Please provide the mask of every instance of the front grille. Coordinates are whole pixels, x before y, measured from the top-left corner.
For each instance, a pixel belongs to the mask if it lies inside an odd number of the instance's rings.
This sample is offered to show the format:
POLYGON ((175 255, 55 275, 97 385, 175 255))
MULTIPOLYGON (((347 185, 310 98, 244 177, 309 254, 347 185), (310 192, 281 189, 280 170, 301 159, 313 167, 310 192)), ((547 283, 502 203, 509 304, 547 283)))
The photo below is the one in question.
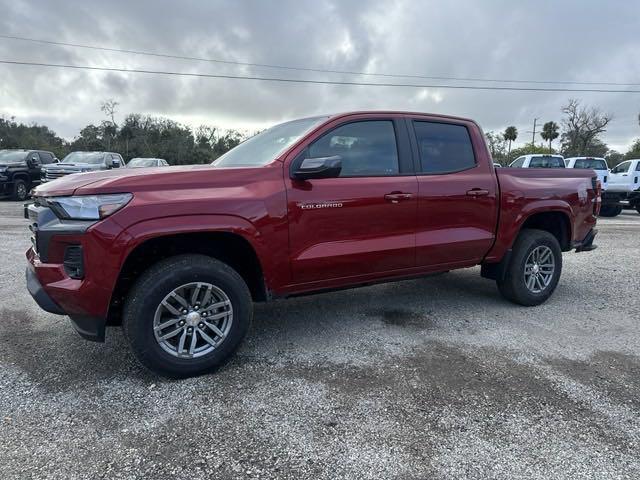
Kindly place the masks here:
POLYGON ((62 177, 71 173, 75 173, 76 172, 58 171, 50 171, 46 170, 43 178, 47 181, 55 180, 56 179, 62 177))
POLYGON ((84 275, 83 254, 82 247, 78 245, 74 245, 65 247, 63 264, 65 271, 69 277, 76 279, 82 279, 84 275))

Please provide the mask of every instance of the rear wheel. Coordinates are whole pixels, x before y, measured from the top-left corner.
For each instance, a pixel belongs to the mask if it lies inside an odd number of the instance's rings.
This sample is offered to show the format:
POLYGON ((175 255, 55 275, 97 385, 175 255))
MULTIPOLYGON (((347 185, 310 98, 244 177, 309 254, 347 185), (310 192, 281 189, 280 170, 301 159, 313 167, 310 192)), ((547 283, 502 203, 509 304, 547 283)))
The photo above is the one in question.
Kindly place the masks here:
POLYGON ((600 214, 601 217, 615 217, 621 214, 622 210, 623 210, 622 206, 616 205, 606 205, 601 207, 600 214))
POLYGON ((27 199, 28 195, 28 190, 26 182, 23 180, 19 179, 15 180, 13 190, 13 198, 16 200, 23 201, 27 199))
POLYGON ((149 369, 164 376, 180 378, 198 375, 212 371, 229 357, 240 344, 249 327, 252 315, 252 301, 247 285, 237 272, 227 265, 210 257, 199 255, 180 255, 160 262, 144 273, 131 290, 125 305, 123 323, 125 334, 138 360, 149 369))
POLYGON ((497 281, 498 287, 502 295, 509 300, 520 305, 529 306, 539 305, 547 300, 555 290, 561 274, 562 266, 562 252, 557 239, 547 231, 532 229, 528 229, 521 232, 514 245, 511 258, 504 279, 497 281))

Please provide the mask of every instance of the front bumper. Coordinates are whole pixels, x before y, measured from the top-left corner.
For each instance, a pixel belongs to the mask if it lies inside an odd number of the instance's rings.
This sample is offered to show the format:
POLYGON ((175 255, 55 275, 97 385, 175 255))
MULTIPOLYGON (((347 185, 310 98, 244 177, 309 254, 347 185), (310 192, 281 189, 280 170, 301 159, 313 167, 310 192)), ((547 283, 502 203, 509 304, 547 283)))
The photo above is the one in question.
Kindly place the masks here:
POLYGON ((32 247, 26 253, 28 263, 26 275, 28 290, 36 302, 43 310, 58 315, 68 315, 77 331, 83 338, 94 341, 104 341, 106 320, 115 272, 102 262, 107 258, 104 248, 106 243, 103 237, 87 232, 95 222, 73 221, 60 221, 49 208, 36 204, 26 204, 25 209, 25 216, 32 222, 29 227, 32 232, 32 247), (73 277, 65 265, 66 258, 65 253, 68 247, 80 247, 80 251, 86 251, 87 269, 89 273, 81 278, 73 277))
MULTIPOLYGON (((32 297, 41 309, 56 315, 68 315, 66 311, 57 304, 49 295, 42 286, 38 278, 35 270, 32 264, 29 264, 26 269, 26 276, 27 288, 32 297)), ((104 342, 105 334, 106 320, 101 318, 75 314, 69 314, 73 326, 80 336, 87 340, 99 342, 104 342)))

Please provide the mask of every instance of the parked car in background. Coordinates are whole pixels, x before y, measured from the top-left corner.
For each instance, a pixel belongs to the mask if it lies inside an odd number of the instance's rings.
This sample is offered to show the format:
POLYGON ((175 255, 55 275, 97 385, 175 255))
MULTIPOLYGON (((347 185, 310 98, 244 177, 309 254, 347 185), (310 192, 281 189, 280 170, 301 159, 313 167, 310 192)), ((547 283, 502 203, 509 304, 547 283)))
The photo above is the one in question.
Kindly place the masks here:
POLYGON ((41 182, 44 183, 64 176, 70 174, 106 170, 125 166, 125 162, 120 154, 111 152, 92 152, 76 151, 68 154, 61 162, 51 165, 42 168, 41 182))
POLYGON ((610 170, 607 194, 607 198, 611 200, 617 199, 620 203, 613 213, 617 214, 621 213, 622 209, 627 206, 636 209, 640 214, 640 159, 633 159, 622 162, 610 170))
POLYGON ((565 159, 565 168, 587 169, 595 171, 601 184, 602 192, 602 204, 600 212, 600 216, 607 217, 612 217, 617 215, 623 210, 617 194, 610 195, 607 191, 610 175, 608 165, 604 158, 594 157, 570 157, 565 159))
POLYGON ((514 168, 565 168, 564 158, 560 155, 542 154, 532 154, 519 157, 510 164, 509 167, 514 168))
POLYGON ((157 158, 133 158, 127 163, 126 167, 129 168, 159 167, 170 166, 166 160, 157 158))
POLYGON ((41 180, 41 166, 55 164, 58 160, 52 152, 37 150, 7 149, 5 150, 0 150, 0 195, 8 195, 17 200, 25 200, 31 188, 39 184, 41 180))
POLYGON ((27 288, 42 309, 58 315, 69 315, 79 334, 90 340, 104 341, 106 324, 123 324, 126 339, 141 362, 154 371, 173 377, 193 376, 212 370, 234 352, 249 328, 254 302, 419 276, 481 264, 481 276, 495 281, 504 298, 523 306, 540 305, 552 295, 560 278, 564 251, 592 251, 601 191, 594 171, 494 168, 480 127, 472 120, 438 115, 392 112, 358 112, 295 120, 269 128, 225 153, 212 164, 153 169, 147 172, 98 172, 71 176, 38 187, 25 213, 31 224, 33 247, 28 250, 27 288))

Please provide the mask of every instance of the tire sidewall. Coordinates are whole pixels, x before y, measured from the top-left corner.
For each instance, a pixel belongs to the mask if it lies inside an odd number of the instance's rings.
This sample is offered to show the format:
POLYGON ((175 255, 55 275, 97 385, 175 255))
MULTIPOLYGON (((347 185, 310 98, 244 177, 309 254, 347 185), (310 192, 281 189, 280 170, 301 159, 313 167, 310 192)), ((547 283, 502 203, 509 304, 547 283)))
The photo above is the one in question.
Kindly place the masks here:
POLYGON ((246 286, 240 277, 226 265, 215 262, 227 268, 211 268, 211 265, 184 265, 175 270, 162 270, 143 279, 137 287, 126 307, 125 330, 134 351, 143 364, 155 371, 162 374, 175 377, 191 376, 206 373, 219 365, 233 353, 248 331, 252 314, 252 304, 246 286), (211 283, 221 289, 229 298, 233 311, 233 318, 231 328, 224 341, 212 353, 193 359, 184 359, 175 357, 166 352, 157 341, 154 334, 153 323, 157 307, 169 293, 179 286, 198 281, 211 283))

